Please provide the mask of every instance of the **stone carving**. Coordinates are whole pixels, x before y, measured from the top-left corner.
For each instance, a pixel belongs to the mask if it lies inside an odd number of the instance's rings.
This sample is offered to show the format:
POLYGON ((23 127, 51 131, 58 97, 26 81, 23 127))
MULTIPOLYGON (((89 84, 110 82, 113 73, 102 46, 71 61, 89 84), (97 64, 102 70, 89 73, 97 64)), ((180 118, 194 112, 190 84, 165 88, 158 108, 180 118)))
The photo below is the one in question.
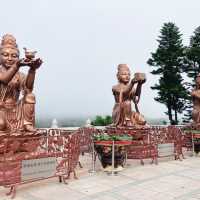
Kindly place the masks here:
POLYGON ((3 36, 0 46, 0 132, 18 132, 22 131, 27 133, 36 131, 35 126, 35 97, 33 93, 32 94, 33 89, 36 71, 42 64, 42 60, 39 58, 35 59, 35 52, 27 51, 25 48, 25 58, 19 59, 19 51, 18 46, 14 37, 9 34, 3 36), (20 68, 25 66, 29 68, 27 75, 21 72, 20 73, 20 68), (19 97, 22 96, 22 98, 19 97))
POLYGON ((59 127, 58 124, 58 122, 56 118, 55 117, 52 121, 51 126, 51 128, 55 128, 54 129, 59 127))
POLYGON ((89 118, 86 120, 85 127, 92 127, 91 120, 89 118))
POLYGON ((192 113, 193 125, 198 125, 199 127, 200 123, 200 75, 199 73, 196 79, 196 86, 195 88, 191 93, 192 98, 193 102, 193 109, 192 113))
POLYGON ((118 70, 117 77, 119 82, 117 85, 113 86, 112 90, 115 100, 115 104, 113 110, 112 117, 114 126, 131 127, 136 126, 134 127, 139 127, 143 126, 147 123, 146 122, 144 118, 140 113, 138 108, 138 104, 140 99, 141 91, 143 83, 147 80, 144 73, 135 73, 134 79, 130 80, 131 74, 130 75, 130 70, 127 64, 119 64, 118 66, 118 70), (132 104, 131 106, 132 101, 135 105, 135 111, 132 111, 132 104))

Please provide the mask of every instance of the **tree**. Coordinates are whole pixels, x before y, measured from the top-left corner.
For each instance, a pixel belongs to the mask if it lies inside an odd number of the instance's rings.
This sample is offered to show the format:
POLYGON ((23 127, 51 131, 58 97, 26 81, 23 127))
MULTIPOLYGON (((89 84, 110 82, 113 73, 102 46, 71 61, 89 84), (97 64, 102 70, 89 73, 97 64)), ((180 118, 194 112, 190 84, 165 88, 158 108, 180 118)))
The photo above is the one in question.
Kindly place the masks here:
POLYGON ((108 115, 107 115, 104 120, 105 121, 105 125, 113 124, 112 123, 112 117, 108 115))
MULTIPOLYGON (((191 91, 195 84, 195 80, 197 76, 200 72, 200 26, 196 28, 192 36, 191 35, 189 47, 186 48, 184 54, 185 52, 185 55, 183 65, 183 70, 191 80, 191 82, 188 82, 188 94, 191 91)), ((192 99, 189 94, 188 97, 189 95, 188 100, 186 106, 186 112, 184 115, 184 121, 187 122, 191 120, 192 106, 192 99)))
POLYGON ((90 123, 95 126, 104 126, 108 125, 112 123, 112 117, 108 115, 104 117, 100 116, 96 116, 95 120, 94 120, 90 123))
POLYGON ((184 47, 182 43, 181 35, 177 26, 173 23, 169 22, 170 23, 165 23, 161 29, 159 39, 157 40, 159 44, 157 50, 151 54, 151 58, 146 62, 155 69, 150 72, 154 75, 159 75, 159 79, 158 83, 151 88, 158 91, 158 96, 153 99, 163 104, 168 108, 166 113, 168 116, 171 124, 178 124, 178 113, 182 113, 185 107, 185 103, 187 96, 187 92, 183 84, 183 79, 181 75, 183 59, 184 53, 183 55, 184 47))
POLYGON ((190 39, 190 43, 189 47, 185 49, 184 69, 184 72, 186 72, 188 76, 188 77, 192 78, 193 84, 198 74, 199 72, 200 74, 200 27, 199 27, 197 28, 196 28, 193 34, 190 39))

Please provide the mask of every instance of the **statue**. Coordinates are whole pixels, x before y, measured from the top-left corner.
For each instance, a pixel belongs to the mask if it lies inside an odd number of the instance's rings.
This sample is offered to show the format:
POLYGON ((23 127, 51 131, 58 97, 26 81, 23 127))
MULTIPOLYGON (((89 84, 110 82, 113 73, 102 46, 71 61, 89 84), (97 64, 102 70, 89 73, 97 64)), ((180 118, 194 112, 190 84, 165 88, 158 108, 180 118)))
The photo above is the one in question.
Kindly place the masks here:
POLYGON ((35 59, 35 52, 28 51, 25 47, 25 58, 19 60, 19 50, 17 45, 16 40, 12 35, 7 34, 3 36, 0 46, 0 132, 16 132, 20 131, 29 132, 36 132, 35 125, 35 115, 34 111, 35 103, 35 97, 33 93, 32 94, 34 83, 36 70, 41 66, 42 62, 40 58, 35 59), (19 71, 20 68, 26 66, 29 68, 27 76, 19 71), (20 99, 20 95, 23 97, 20 99))
POLYGON ((119 64, 118 67, 117 77, 118 79, 118 84, 112 87, 112 91, 115 99, 115 104, 113 108, 112 117, 112 124, 105 127, 105 133, 100 134, 100 139, 95 141, 95 150, 98 154, 100 160, 105 171, 113 173, 123 170, 124 165, 127 154, 128 155, 127 151, 132 151, 132 148, 137 141, 139 145, 143 144, 143 135, 146 134, 146 130, 149 129, 143 116, 139 111, 138 104, 140 99, 143 82, 145 84, 146 78, 144 73, 135 73, 134 78, 131 80, 130 70, 127 64, 119 64), (132 110, 132 101, 135 105, 135 111, 132 110), (131 146, 131 149, 126 147, 131 146), (114 157, 112 156, 114 151, 114 157))
POLYGON ((89 118, 86 120, 85 127, 92 127, 91 120, 89 118))
POLYGON ((193 102, 193 109, 192 113, 193 125, 200 125, 200 72, 197 76, 196 81, 196 87, 191 93, 192 98, 193 102))
POLYGON ((58 128, 58 122, 56 118, 55 117, 52 121, 51 126, 51 128, 56 129, 54 128, 58 128))
POLYGON ((127 64, 119 64, 118 66, 118 70, 117 77, 119 82, 117 85, 113 86, 112 90, 115 100, 115 104, 113 110, 112 117, 114 126, 129 127, 136 126, 134 127, 139 127, 143 126, 147 123, 146 122, 144 118, 140 113, 138 108, 138 104, 140 99, 142 84, 146 81, 145 74, 141 73, 135 73, 135 77, 130 81, 130 76, 131 76, 129 68, 127 64), (132 111, 132 107, 131 104, 132 100, 135 105, 136 112, 132 111))

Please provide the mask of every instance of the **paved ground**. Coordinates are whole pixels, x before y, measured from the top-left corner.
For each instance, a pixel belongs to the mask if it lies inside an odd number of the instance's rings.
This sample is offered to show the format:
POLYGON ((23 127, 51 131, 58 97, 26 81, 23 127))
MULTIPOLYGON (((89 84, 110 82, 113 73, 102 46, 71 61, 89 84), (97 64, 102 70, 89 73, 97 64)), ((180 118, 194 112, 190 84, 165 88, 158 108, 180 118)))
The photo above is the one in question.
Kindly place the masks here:
MULTIPOLYGON (((18 187, 17 195, 15 200, 67 200, 65 199, 74 200, 147 200, 169 200, 173 199, 180 200, 195 200, 200 199, 200 157, 186 157, 186 159, 182 161, 174 161, 168 158, 168 159, 160 162, 159 165, 150 165, 148 160, 146 161, 144 166, 141 166, 138 161, 128 161, 128 165, 126 169, 117 176, 108 176, 105 172, 101 172, 99 164, 97 167, 97 173, 90 175, 86 172, 90 166, 90 157, 84 156, 82 163, 84 165, 84 169, 79 170, 79 180, 70 180, 68 185, 58 183, 57 179, 52 179, 29 184, 18 187)), ((0 186, 0 200, 4 200, 11 199, 5 196, 6 189, 0 186)))

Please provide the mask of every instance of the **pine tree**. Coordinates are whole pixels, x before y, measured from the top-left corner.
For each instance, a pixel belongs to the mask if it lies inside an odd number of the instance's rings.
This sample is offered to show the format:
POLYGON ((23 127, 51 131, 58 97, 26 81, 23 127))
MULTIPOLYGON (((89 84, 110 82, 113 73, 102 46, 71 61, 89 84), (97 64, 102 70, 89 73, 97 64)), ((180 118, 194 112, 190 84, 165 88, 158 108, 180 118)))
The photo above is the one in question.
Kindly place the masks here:
POLYGON ((188 93, 183 85, 183 80, 181 74, 182 69, 181 68, 183 61, 183 55, 184 48, 182 42, 181 35, 177 26, 173 23, 169 22, 170 23, 165 23, 161 29, 159 39, 157 40, 159 44, 157 50, 151 54, 151 58, 146 62, 155 69, 150 72, 154 75, 159 75, 159 82, 152 87, 151 88, 158 91, 158 96, 153 99, 163 104, 168 108, 166 113, 168 116, 171 124, 178 124, 178 113, 182 113, 184 111, 186 98, 188 93))
POLYGON ((193 84, 196 78, 198 73, 200 73, 200 27, 199 27, 195 29, 194 33, 191 37, 190 40, 190 44, 188 48, 186 48, 185 53, 184 67, 184 71, 187 73, 188 77, 192 78, 193 84))
MULTIPOLYGON (((200 74, 200 26, 196 28, 193 34, 190 39, 190 42, 189 47, 186 48, 185 51, 184 63, 183 64, 184 68, 183 69, 184 71, 191 80, 188 84, 188 93, 190 93, 189 91, 191 91, 195 84, 195 80, 198 74, 199 72, 200 74)), ((187 122, 191 120, 192 106, 192 99, 189 94, 186 106, 186 112, 184 115, 184 121, 187 122)))

